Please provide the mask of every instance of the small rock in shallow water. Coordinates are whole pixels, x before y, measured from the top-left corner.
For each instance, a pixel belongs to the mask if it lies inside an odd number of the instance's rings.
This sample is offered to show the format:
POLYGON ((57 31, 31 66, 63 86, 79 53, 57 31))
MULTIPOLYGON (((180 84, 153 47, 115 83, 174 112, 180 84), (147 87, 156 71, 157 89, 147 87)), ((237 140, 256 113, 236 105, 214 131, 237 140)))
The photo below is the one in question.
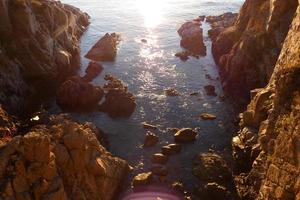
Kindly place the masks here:
POLYGON ((178 57, 183 61, 187 61, 188 60, 190 55, 192 55, 187 51, 181 51, 183 52, 179 52, 174 55, 177 57, 178 57))
POLYGON ((183 193, 184 192, 184 188, 183 183, 179 182, 175 182, 171 185, 172 189, 174 189, 176 191, 183 193))
POLYGON ((163 146, 161 150, 162 150, 162 154, 167 155, 172 155, 180 153, 181 149, 181 145, 179 144, 168 144, 170 145, 163 146))
POLYGON ((150 147, 155 146, 158 142, 159 140, 158 135, 157 137, 154 133, 150 132, 147 132, 143 147, 150 147))
POLYGON ((213 120, 217 118, 215 115, 208 113, 203 113, 199 116, 204 120, 213 120))
POLYGON ((207 95, 212 96, 217 96, 216 92, 215 91, 215 86, 211 85, 206 85, 204 88, 206 92, 207 95))
POLYGON ((149 173, 143 173, 136 175, 133 179, 132 184, 134 187, 138 186, 145 185, 149 184, 151 181, 153 176, 152 172, 147 172, 149 173))
POLYGON ((168 161, 168 157, 166 155, 159 153, 157 153, 153 155, 152 158, 152 163, 160 164, 164 164, 168 161))
POLYGON ((149 129, 156 130, 158 127, 154 125, 150 124, 146 122, 143 122, 142 124, 144 129, 149 129))
POLYGON ((167 96, 179 96, 180 95, 178 91, 177 90, 173 88, 168 88, 170 89, 166 89, 165 92, 167 96))
POLYGON ((194 92, 189 94, 191 95, 189 96, 194 96, 199 95, 199 92, 194 92))
POLYGON ((146 43, 147 43, 147 40, 145 39, 141 39, 141 42, 146 43))
POLYGON ((176 142, 184 143, 189 142, 191 142, 195 140, 197 135, 197 131, 196 133, 193 129, 189 128, 184 128, 180 130, 174 135, 174 137, 176 142))
POLYGON ((167 176, 168 172, 168 171, 167 167, 162 165, 156 164, 154 164, 151 169, 151 170, 153 173, 154 174, 160 176, 167 176))

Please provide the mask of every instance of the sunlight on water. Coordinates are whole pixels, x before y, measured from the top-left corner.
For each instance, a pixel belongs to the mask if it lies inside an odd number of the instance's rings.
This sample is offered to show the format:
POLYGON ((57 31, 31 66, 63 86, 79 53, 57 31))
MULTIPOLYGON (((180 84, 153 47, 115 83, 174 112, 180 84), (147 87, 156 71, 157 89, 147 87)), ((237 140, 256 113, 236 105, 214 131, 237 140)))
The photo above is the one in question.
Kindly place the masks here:
POLYGON ((135 4, 136 4, 137 9, 142 16, 143 16, 144 20, 145 27, 149 28, 153 28, 160 24, 162 22, 163 18, 163 10, 165 6, 164 0, 136 0, 135 4))

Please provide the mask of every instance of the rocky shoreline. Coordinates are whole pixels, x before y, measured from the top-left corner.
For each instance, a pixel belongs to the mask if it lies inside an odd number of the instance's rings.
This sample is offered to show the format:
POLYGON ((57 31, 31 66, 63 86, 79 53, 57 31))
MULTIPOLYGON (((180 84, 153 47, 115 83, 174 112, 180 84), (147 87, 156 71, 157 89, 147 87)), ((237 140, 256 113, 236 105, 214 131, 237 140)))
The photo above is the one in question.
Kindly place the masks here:
MULTIPOLYGON (((0 91, 0 147, 0 197, 6 199, 71 199, 75 196, 81 199, 115 199, 118 190, 131 168, 126 161, 112 156, 101 143, 101 131, 91 123, 78 124, 64 114, 58 115, 36 114, 25 122, 10 114, 19 114, 26 111, 25 107, 29 107, 47 96, 43 91, 46 86, 51 95, 57 93, 57 102, 64 110, 98 110, 107 113, 111 118, 128 117, 133 113, 136 106, 135 99, 122 81, 111 75, 105 77, 107 83, 101 87, 95 87, 90 82, 102 71, 102 67, 92 61, 84 77, 73 76, 78 66, 79 40, 89 23, 89 16, 76 8, 59 2, 43 0, 39 1, 20 0, 16 1, 0 0, 0 87, 4 89, 0 91), (101 97, 106 98, 100 106, 101 97)), ((193 173, 199 180, 199 185, 196 189, 196 198, 215 199, 300 199, 299 156, 300 132, 299 128, 300 98, 300 4, 295 0, 282 1, 278 0, 266 0, 258 2, 246 0, 239 14, 228 13, 218 16, 199 17, 196 21, 186 23, 178 32, 182 38, 181 45, 189 51, 176 55, 185 61, 189 55, 205 55, 206 50, 200 25, 203 20, 211 24, 212 29, 208 32, 212 42, 212 49, 215 60, 220 68, 221 81, 226 92, 244 102, 251 96, 251 102, 240 116, 240 130, 232 140, 233 158, 235 162, 235 169, 231 170, 224 160, 214 152, 200 154, 195 158, 193 173), (195 48, 191 42, 194 36, 200 40, 195 48)), ((170 156, 179 153, 183 144, 193 142, 197 136, 197 132, 191 128, 174 129, 174 143, 162 147, 160 152, 153 155, 151 159, 153 166, 150 172, 142 173, 134 177, 132 184, 138 186, 152 183, 153 175, 163 179, 169 171, 164 165, 170 156)), ((106 34, 94 47, 104 52, 95 60, 114 60, 117 53, 116 46, 120 40, 117 34, 106 34), (104 47, 103 43, 110 45, 108 55, 104 47)), ((159 139, 155 134, 148 132, 144 144, 144 148, 156 145, 159 139)), ((215 89, 211 84, 204 87, 207 95, 216 96, 215 89)), ((218 117, 204 112, 200 117, 204 120, 213 120, 218 117)), ((172 188, 182 193, 185 189, 181 183, 173 183, 172 188)), ((178 92, 172 88, 165 91, 168 96, 179 96, 178 92)), ((155 125, 143 123, 145 129, 158 129, 155 125)), ((94 51, 87 57, 95 57, 94 51)), ((192 198, 186 194, 186 199, 192 198)))

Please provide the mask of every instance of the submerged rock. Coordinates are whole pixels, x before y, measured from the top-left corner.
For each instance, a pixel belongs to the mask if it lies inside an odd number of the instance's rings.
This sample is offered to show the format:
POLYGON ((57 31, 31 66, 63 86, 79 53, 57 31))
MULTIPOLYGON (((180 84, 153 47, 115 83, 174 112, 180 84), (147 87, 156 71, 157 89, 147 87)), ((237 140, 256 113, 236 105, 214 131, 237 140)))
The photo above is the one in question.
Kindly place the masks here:
POLYGON ((200 27, 200 24, 196 22, 187 22, 183 24, 178 31, 178 33, 181 37, 182 38, 180 43, 182 47, 186 49, 195 55, 205 56, 206 54, 206 48, 203 41, 203 31, 200 27))
POLYGON ((115 33, 110 33, 112 34, 106 33, 89 51, 85 56, 87 58, 96 61, 114 61, 117 54, 117 46, 120 41, 120 35, 115 33))
POLYGON ((196 133, 193 129, 189 128, 182 128, 184 129, 180 129, 174 136, 176 142, 184 143, 191 142, 196 140, 197 132, 196 133))
POLYGON ((151 183, 153 176, 152 172, 146 172, 148 173, 143 173, 136 175, 133 179, 132 184, 134 187, 146 185, 151 183))
POLYGON ((85 69, 86 74, 83 78, 83 80, 89 82, 93 80, 95 78, 100 74, 101 74, 102 70, 103 70, 103 66, 101 64, 94 62, 90 62, 86 70, 85 69))
POLYGON ((191 57, 191 53, 188 51, 182 51, 177 53, 176 52, 175 56, 178 57, 183 61, 187 61, 189 58, 190 55, 191 57))
POLYGON ((211 85, 206 85, 204 88, 206 92, 207 95, 212 96, 217 96, 216 92, 215 91, 215 86, 211 85))
POLYGON ((124 117, 130 117, 133 113, 135 110, 136 106, 135 97, 129 92, 128 92, 127 88, 123 83, 122 81, 121 81, 115 77, 110 75, 106 75, 104 79, 108 81, 103 88, 105 92, 105 100, 100 106, 100 111, 106 112, 109 116, 113 118, 124 117))
POLYGON ((158 135, 157 137, 154 133, 150 132, 147 132, 144 142, 143 148, 144 147, 150 147, 155 146, 158 142, 159 140, 158 135))
POLYGON ((57 93, 56 101, 57 103, 62 109, 70 111, 89 111, 97 108, 98 104, 102 98, 104 94, 103 89, 102 91, 101 87, 96 87, 91 84, 84 81, 79 77, 73 76, 75 77, 72 77, 61 85, 57 93))
POLYGON ((167 176, 169 172, 167 167, 162 165, 156 164, 155 164, 151 167, 151 171, 154 172, 152 173, 158 176, 167 176))
POLYGON ((166 95, 169 96, 179 96, 180 94, 176 89, 172 88, 169 88, 165 90, 166 95))
POLYGON ((149 42, 145 39, 141 39, 141 42, 145 43, 149 42))

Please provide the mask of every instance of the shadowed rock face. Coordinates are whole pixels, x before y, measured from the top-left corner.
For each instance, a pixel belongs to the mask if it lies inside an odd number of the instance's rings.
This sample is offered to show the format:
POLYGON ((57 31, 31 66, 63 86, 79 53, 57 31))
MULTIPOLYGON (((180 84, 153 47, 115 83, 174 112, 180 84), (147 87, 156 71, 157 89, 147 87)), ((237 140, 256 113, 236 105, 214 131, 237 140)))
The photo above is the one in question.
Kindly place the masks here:
MULTIPOLYGON (((250 161, 250 171, 237 177, 237 185, 240 196, 246 199, 279 199, 292 200, 300 198, 300 192, 299 183, 300 179, 299 144, 300 132, 299 128, 300 114, 300 31, 300 9, 299 4, 297 9, 286 38, 282 46, 281 51, 270 80, 266 87, 252 92, 252 99, 246 111, 242 114, 242 119, 240 124, 241 130, 238 136, 241 140, 239 142, 233 141, 234 151, 234 155, 236 152, 236 146, 239 144, 242 150, 246 146, 244 157, 235 157, 238 162, 250 161), (245 129, 251 130, 251 137, 245 137, 245 129)), ((276 11, 281 11, 285 8, 283 4, 281 8, 276 11)), ((276 8, 278 1, 273 1, 276 8)))
POLYGON ((59 200, 73 199, 77 197, 81 199, 100 199, 109 200, 114 199, 114 195, 122 180, 128 173, 129 167, 126 162, 118 158, 113 157, 99 142, 95 136, 99 133, 96 127, 90 124, 79 124, 71 121, 62 116, 52 116, 49 124, 34 127, 27 133, 23 136, 17 136, 8 141, 1 139, 0 164, 0 181, 1 185, 0 194, 0 199, 40 199, 59 200))
POLYGON ((234 25, 221 32, 213 42, 213 51, 214 57, 220 68, 223 86, 229 92, 237 96, 244 98, 249 98, 249 91, 252 89, 265 86, 270 78, 284 41, 298 4, 297 0, 288 0, 284 1, 278 0, 262 0, 258 1, 252 0, 246 0, 234 25))
POLYGON ((46 91, 43 86, 47 85, 47 91, 54 87, 60 81, 66 78, 67 75, 74 70, 74 58, 78 55, 79 49, 79 38, 88 24, 88 15, 76 8, 59 2, 42 0, 38 1, 24 0, 0 0, 0 21, 1 25, 0 30, 0 88, 5 88, 0 90, 0 102, 12 111, 19 111, 24 107, 25 97, 38 93, 41 95, 46 91))

